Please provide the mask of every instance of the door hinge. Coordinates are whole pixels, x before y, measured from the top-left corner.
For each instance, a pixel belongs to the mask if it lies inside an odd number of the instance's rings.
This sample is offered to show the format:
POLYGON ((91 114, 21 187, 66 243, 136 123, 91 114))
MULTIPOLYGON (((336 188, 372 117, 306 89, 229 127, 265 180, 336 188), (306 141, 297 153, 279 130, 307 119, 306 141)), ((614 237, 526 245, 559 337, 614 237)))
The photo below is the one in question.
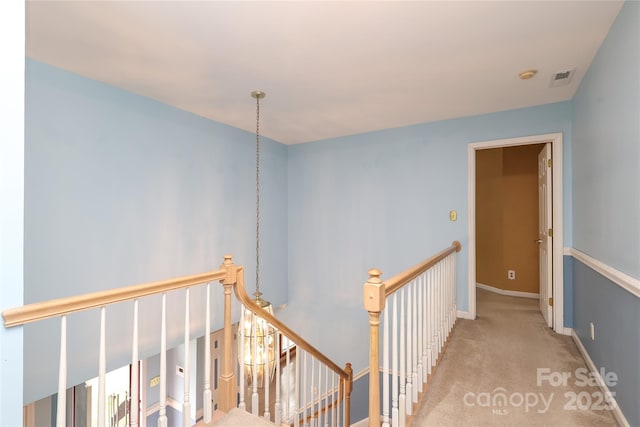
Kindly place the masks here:
POLYGON ((548 167, 550 167, 551 169, 552 165, 552 159, 550 158, 547 163, 548 163, 548 167))
POLYGON ((550 306, 553 306, 553 297, 549 297, 548 302, 550 306))
POLYGON ((550 229, 548 229, 548 237, 553 237, 553 231, 550 227, 550 229))

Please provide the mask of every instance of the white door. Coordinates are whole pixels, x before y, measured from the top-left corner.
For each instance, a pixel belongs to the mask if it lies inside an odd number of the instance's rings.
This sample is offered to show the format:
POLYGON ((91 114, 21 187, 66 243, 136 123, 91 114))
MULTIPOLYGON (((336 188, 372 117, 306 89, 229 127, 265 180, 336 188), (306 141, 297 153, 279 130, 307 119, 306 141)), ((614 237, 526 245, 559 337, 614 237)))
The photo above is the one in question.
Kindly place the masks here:
POLYGON ((537 243, 539 248, 539 279, 540 309, 545 321, 549 327, 553 327, 553 315, 552 298, 553 294, 552 271, 552 240, 553 236, 552 229, 552 188, 551 143, 547 143, 538 155, 538 170, 539 222, 537 243))

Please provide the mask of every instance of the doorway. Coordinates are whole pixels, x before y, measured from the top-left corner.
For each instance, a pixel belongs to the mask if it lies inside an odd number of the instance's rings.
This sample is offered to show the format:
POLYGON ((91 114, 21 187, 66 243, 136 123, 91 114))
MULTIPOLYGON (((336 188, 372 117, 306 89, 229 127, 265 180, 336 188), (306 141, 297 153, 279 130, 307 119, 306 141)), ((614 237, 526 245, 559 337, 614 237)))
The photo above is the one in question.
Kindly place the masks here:
MULTIPOLYGON (((469 301, 469 307, 468 318, 476 318, 476 289, 477 279, 476 268, 477 264, 476 237, 476 157, 477 151, 490 149, 549 143, 551 145, 554 159, 551 165, 552 175, 551 213, 553 228, 553 237, 550 248, 552 254, 551 261, 551 281, 553 289, 552 296, 553 307, 550 312, 552 317, 550 324, 556 332, 564 334, 563 309, 563 291, 562 286, 563 268, 562 213, 562 133, 500 140, 473 143, 468 145, 468 174, 469 182, 468 189, 469 201, 469 285, 468 289, 469 301)), ((531 236, 531 242, 535 241, 537 236, 531 236)))
POLYGON ((477 287, 504 295, 540 299, 540 269, 538 245, 536 244, 539 226, 538 167, 538 156, 545 144, 535 144, 477 150, 476 155, 476 281, 477 287))

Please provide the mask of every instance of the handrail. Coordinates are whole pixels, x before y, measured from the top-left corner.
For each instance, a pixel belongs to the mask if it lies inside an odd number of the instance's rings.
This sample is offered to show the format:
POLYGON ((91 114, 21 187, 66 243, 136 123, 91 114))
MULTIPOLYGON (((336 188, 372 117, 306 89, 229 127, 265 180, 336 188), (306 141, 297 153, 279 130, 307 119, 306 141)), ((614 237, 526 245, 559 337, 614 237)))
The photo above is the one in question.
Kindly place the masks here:
POLYGON ((393 386, 395 415, 391 414, 394 421, 399 417, 400 425, 404 425, 406 417, 410 415, 426 380, 455 322, 456 315, 455 270, 455 263, 446 265, 453 274, 448 278, 449 289, 444 288, 445 281, 442 274, 430 279, 414 281, 463 248, 459 242, 454 240, 450 246, 424 261, 385 281, 381 279, 381 271, 374 268, 369 270, 369 278, 364 285, 363 304, 369 315, 370 340, 369 347, 369 427, 379 427, 381 419, 388 427, 389 415, 389 393, 388 374, 383 375, 383 395, 381 401, 380 390, 380 379, 377 373, 380 367, 380 332, 381 316, 385 309, 387 298, 413 281, 415 286, 406 294, 401 294, 400 315, 403 317, 398 328, 396 299, 393 300, 394 331, 392 344, 393 356, 391 371, 389 365, 389 321, 385 318, 383 334, 383 373, 398 372, 405 373, 405 361, 407 379, 405 384, 404 374, 400 375, 401 386, 397 388, 398 382, 393 386), (380 406, 381 402, 386 406, 381 417, 380 406), (405 317, 405 295, 407 295, 407 313, 405 317), (400 345, 398 346, 398 330, 400 330, 400 345), (421 303, 416 302, 416 292, 421 303), (400 371, 396 364, 400 361, 400 371), (430 301, 427 305, 427 294, 430 301), (429 310, 426 318, 425 310, 429 310))
POLYGON ((244 267, 237 267, 237 281, 234 287, 235 294, 239 301, 250 311, 256 315, 264 319, 282 333, 299 347, 329 367, 341 377, 349 382, 351 376, 347 371, 341 368, 283 323, 274 316, 256 305, 254 301, 249 297, 244 286, 244 267))
POLYGON ((409 282, 417 277, 425 271, 432 267, 453 252, 460 252, 462 247, 460 242, 456 240, 452 242, 451 246, 445 249, 424 261, 408 269, 403 272, 392 277, 384 281, 385 287, 385 297, 388 297, 409 282))
POLYGON ((43 302, 34 303, 2 311, 5 328, 22 325, 36 321, 76 312, 155 294, 162 293, 195 285, 224 279, 227 275, 227 270, 223 268, 218 270, 161 281, 145 283, 121 288, 95 292, 77 296, 60 298, 43 302))
MULTIPOLYGON (((343 369, 336 364, 274 316, 259 308, 247 294, 244 285, 244 267, 234 265, 230 255, 225 255, 223 265, 217 270, 160 281, 140 284, 35 303, 8 309, 2 312, 5 329, 46 319, 58 317, 62 318, 61 335, 60 378, 59 387, 65 387, 66 373, 66 315, 90 309, 101 308, 103 312, 101 334, 104 334, 104 309, 107 305, 127 301, 135 301, 143 297, 158 294, 165 294, 170 291, 182 289, 197 285, 220 281, 224 288, 224 340, 223 371, 219 376, 220 381, 219 407, 223 410, 228 410, 236 406, 236 394, 237 383, 232 367, 231 345, 232 341, 231 314, 231 288, 233 288, 236 296, 246 309, 265 320, 304 351, 336 374, 341 384, 339 389, 340 399, 345 401, 345 425, 349 426, 350 396, 352 388, 352 371, 349 363, 343 369)), ((161 356, 166 350, 165 341, 164 298, 161 349, 161 356)), ((133 360, 137 359, 137 336, 134 331, 133 360)), ((185 340, 189 340, 188 318, 188 314, 185 320, 185 340)), ((101 340, 101 357, 104 357, 104 345, 101 340)), ((186 392, 184 405, 188 405, 190 401, 186 392)), ((103 365, 101 365, 101 382, 103 382, 103 365)), ((185 310, 188 312, 188 292, 187 305, 185 310)), ((64 401, 58 405, 64 407, 64 401)), ((135 308, 137 316, 137 304, 135 308)))

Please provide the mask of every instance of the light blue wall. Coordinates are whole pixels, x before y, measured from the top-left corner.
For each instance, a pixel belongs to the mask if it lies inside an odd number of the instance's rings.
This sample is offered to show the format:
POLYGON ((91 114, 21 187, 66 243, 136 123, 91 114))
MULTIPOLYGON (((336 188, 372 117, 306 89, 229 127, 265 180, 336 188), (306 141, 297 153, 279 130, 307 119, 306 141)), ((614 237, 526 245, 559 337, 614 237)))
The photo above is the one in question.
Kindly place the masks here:
MULTIPOLYGON (((0 311, 22 305, 23 299, 23 229, 24 169, 24 59, 25 21, 24 2, 0 2, 0 51, 3 57, 2 64, 2 77, 0 81, 0 116, 2 120, 0 127, 0 311)), ((22 418, 23 328, 18 326, 9 330, 0 325, 0 426, 20 426, 22 418)))
MULTIPOLYGON (((255 135, 32 60, 27 60, 25 179, 25 302, 28 303, 217 269, 226 253, 232 253, 236 262, 245 266, 249 289, 255 272, 255 135)), ((263 138, 261 162, 263 202, 262 211, 262 288, 275 305, 287 301, 287 194, 287 151, 284 145, 263 138)), ((58 321, 47 321, 25 328, 25 403, 55 392, 56 377, 40 373, 57 371, 58 321)), ((99 312, 93 311, 69 316, 69 385, 97 376, 99 312)), ((107 309, 107 371, 129 363, 132 305, 128 302, 107 309)), ((159 353, 159 297, 140 302, 141 358, 159 353)), ((171 293, 167 308, 169 315, 168 347, 173 347, 183 341, 184 291, 171 293)), ((191 291, 192 327, 204 334, 203 287, 191 291)), ((221 327, 221 285, 213 286, 214 314, 212 331, 221 327)))
POLYGON ((574 234, 574 247, 608 265, 636 278, 640 277, 640 75, 640 3, 636 1, 627 1, 621 10, 619 15, 582 82, 573 102, 574 130, 573 158, 574 234))
MULTIPOLYGON (((594 258, 633 277, 640 278, 640 114, 640 2, 627 1, 597 54, 573 101, 574 131, 573 146, 574 246, 594 258)), ((577 260, 573 260, 574 328, 596 366, 615 372, 620 380, 615 388, 616 398, 631 426, 640 426, 640 410, 638 406, 640 391, 640 299, 605 278, 577 260), (589 322, 595 325, 595 341, 590 341, 589 322)))
MULTIPOLYGON (((321 348, 330 348, 338 362, 353 362, 355 373, 366 367, 368 339, 362 332, 367 317, 362 306, 362 286, 367 278, 367 270, 374 266, 382 270, 383 278, 398 273, 457 240, 462 243, 463 249, 458 258, 458 309, 467 311, 468 273, 467 149, 469 143, 515 137, 563 132, 565 149, 571 144, 571 106, 566 102, 530 108, 406 127, 293 146, 289 150, 289 306, 282 317, 305 320, 295 323, 321 348), (320 328, 308 313, 331 312, 337 319, 327 328, 320 328), (448 211, 458 210, 458 222, 449 222, 448 211), (316 327, 327 332, 315 332, 316 327), (361 349, 355 355, 353 348, 361 349)), ((570 213, 571 189, 569 180, 564 185, 564 203, 570 213)), ((565 216, 564 242, 571 243, 570 217, 565 216)), ((570 157, 564 164, 565 177, 571 175, 570 157)))

